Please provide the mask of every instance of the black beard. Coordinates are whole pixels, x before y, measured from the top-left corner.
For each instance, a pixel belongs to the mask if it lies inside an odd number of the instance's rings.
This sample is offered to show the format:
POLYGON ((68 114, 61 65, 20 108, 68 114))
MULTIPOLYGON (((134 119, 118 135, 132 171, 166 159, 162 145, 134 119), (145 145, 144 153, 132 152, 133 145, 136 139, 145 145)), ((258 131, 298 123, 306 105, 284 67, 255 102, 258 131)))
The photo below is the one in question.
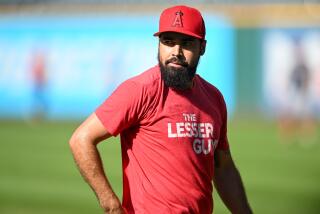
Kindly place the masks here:
POLYGON ((158 55, 158 61, 160 66, 161 76, 163 81, 166 86, 176 90, 185 90, 189 88, 192 83, 194 76, 195 76, 200 56, 199 57, 196 61, 196 63, 194 66, 190 66, 186 63, 176 58, 172 58, 164 62, 166 63, 164 65, 160 60, 159 53, 158 55), (185 66, 181 68, 177 68, 168 66, 169 65, 167 64, 171 62, 176 62, 185 66))

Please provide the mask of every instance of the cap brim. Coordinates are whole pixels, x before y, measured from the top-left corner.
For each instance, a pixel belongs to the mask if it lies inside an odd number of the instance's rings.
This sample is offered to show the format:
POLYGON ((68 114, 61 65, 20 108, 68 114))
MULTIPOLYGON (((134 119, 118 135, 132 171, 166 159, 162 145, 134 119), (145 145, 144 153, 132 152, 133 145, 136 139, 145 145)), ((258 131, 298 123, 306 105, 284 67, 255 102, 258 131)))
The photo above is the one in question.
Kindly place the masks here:
POLYGON ((184 30, 178 31, 180 30, 169 30, 165 31, 160 31, 153 34, 153 36, 160 36, 160 34, 167 32, 171 32, 178 33, 194 37, 198 39, 204 39, 204 37, 200 36, 189 31, 184 30))

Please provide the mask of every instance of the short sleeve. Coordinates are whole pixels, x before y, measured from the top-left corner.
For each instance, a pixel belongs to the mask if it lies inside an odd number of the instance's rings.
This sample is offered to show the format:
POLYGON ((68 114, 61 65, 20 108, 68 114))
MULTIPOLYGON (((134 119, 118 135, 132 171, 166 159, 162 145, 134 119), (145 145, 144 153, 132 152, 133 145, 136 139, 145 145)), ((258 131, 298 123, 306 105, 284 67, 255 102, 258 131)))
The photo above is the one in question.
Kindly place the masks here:
POLYGON ((143 93, 142 86, 139 84, 130 80, 127 80, 120 85, 96 110, 95 113, 99 119, 105 127, 108 132, 114 136, 118 135, 121 132, 129 127, 139 123, 140 118, 143 114, 143 93))
POLYGON ((229 144, 227 134, 227 109, 226 104, 222 95, 223 94, 219 94, 222 96, 220 96, 221 100, 220 105, 221 105, 220 107, 221 111, 220 109, 222 119, 222 123, 220 131, 220 136, 218 144, 217 149, 222 150, 229 150, 229 144))

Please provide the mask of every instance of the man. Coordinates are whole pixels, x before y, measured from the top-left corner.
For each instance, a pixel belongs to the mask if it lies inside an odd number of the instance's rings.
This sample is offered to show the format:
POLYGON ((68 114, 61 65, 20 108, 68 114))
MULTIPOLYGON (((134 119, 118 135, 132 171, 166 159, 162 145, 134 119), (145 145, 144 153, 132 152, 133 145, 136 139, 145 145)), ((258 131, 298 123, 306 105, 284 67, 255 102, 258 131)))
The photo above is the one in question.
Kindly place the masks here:
POLYGON ((105 213, 192 213, 207 214, 213 212, 212 185, 213 181, 222 199, 232 213, 251 213, 240 177, 231 157, 226 133, 227 127, 227 115, 225 103, 220 91, 196 74, 197 66, 200 56, 204 54, 206 45, 205 34, 205 24, 199 11, 193 8, 182 6, 176 6, 164 10, 160 18, 159 32, 153 35, 159 37, 158 65, 137 76, 130 79, 121 84, 114 92, 75 132, 70 141, 70 145, 77 164, 82 174, 94 191, 105 213), (121 138, 123 173, 123 198, 122 205, 114 192, 104 172, 99 153, 96 147, 98 143, 107 138, 120 134, 121 138))

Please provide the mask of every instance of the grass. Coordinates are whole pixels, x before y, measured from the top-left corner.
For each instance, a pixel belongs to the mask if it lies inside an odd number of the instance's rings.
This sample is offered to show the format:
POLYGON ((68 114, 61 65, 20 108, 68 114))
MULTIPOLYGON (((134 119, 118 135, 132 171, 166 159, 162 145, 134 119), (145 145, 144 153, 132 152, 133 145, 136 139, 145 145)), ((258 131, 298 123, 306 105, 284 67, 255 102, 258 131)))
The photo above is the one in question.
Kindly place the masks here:
MULTIPOLYGON (((68 140, 73 130, 77 127, 78 123, 74 122, 44 122, 32 124, 21 121, 0 121, 0 134, 1 138, 0 147, 0 214, 15 214, 88 213, 102 213, 93 193, 83 180, 77 170, 68 146, 68 140)), ((256 213, 320 213, 320 187, 319 183, 320 177, 320 142, 309 147, 305 147, 298 144, 284 145, 278 142, 275 125, 271 122, 266 122, 258 120, 237 120, 229 124, 229 138, 233 157, 241 173, 251 205, 256 213)), ((103 157, 105 168, 116 193, 121 197, 122 191, 121 159, 118 138, 113 138, 106 142, 100 143, 99 148, 103 157)), ((229 213, 215 192, 215 213, 229 213)))

